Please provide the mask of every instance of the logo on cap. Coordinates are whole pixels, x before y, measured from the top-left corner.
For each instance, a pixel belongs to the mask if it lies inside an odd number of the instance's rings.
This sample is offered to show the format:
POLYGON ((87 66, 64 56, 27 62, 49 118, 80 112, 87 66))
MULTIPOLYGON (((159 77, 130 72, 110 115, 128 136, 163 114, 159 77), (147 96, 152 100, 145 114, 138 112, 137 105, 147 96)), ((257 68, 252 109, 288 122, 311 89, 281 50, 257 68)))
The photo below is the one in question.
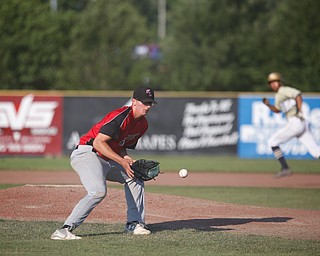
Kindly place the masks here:
POLYGON ((154 93, 152 89, 148 87, 144 86, 141 86, 135 90, 133 94, 133 98, 134 98, 144 103, 147 102, 151 102, 155 104, 156 104, 156 101, 154 99, 154 93))
POLYGON ((149 88, 147 89, 146 90, 146 95, 149 95, 147 96, 152 97, 153 94, 152 93, 151 89, 149 88))

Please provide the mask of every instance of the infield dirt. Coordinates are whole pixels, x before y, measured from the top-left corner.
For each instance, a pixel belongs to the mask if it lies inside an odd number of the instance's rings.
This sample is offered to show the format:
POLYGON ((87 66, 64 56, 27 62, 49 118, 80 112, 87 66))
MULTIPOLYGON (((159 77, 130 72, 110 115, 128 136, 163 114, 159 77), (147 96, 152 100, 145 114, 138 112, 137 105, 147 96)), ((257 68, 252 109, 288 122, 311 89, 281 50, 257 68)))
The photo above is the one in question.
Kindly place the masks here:
MULTIPOLYGON (((165 230, 190 229, 201 230, 211 232, 222 232, 280 237, 287 238, 320 240, 320 216, 319 211, 261 207, 230 204, 206 200, 150 193, 146 193, 146 220, 150 228, 154 232, 165 230)), ((86 193, 75 173, 71 172, 50 172, 52 176, 43 177, 45 172, 11 172, 0 171, 0 183, 27 184, 33 184, 0 190, 0 197, 1 207, 0 218, 14 220, 40 220, 59 221, 63 222, 79 199, 83 197, 86 193), (10 178, 11 174, 18 175, 10 178)), ((198 183, 208 186, 216 186, 218 181, 222 181, 219 186, 302 187, 320 188, 320 175, 296 175, 283 179, 276 180, 271 177, 250 174, 249 177, 245 174, 236 175, 228 174, 226 176, 210 174, 193 174, 186 179, 179 178, 178 174, 167 173, 146 185, 174 185, 199 186, 198 183)), ((123 189, 109 188, 107 197, 93 211, 86 221, 106 223, 124 223, 126 216, 126 206, 123 189)))

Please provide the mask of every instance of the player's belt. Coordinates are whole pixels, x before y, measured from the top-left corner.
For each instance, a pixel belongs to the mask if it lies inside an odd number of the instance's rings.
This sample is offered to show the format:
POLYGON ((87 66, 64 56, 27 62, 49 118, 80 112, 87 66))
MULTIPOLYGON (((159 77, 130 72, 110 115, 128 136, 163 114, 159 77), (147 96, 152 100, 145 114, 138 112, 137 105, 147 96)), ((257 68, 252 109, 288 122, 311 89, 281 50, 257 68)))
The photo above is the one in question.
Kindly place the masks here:
POLYGON ((92 146, 88 145, 77 145, 75 148, 75 150, 78 149, 78 148, 83 146, 88 147, 88 146, 92 147, 92 152, 96 153, 97 152, 92 146))

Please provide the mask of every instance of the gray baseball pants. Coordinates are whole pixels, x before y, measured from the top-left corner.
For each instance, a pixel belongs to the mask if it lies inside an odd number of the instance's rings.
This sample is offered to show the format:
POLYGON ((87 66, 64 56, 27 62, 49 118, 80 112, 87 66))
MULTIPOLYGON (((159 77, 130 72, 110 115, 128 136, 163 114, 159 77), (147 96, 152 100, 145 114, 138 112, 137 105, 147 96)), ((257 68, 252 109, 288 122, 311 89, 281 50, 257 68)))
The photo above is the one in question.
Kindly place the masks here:
POLYGON ((74 229, 83 223, 86 218, 95 207, 106 197, 107 191, 107 185, 106 180, 124 184, 125 192, 125 196, 127 204, 127 221, 129 222, 133 221, 144 222, 145 212, 144 183, 138 180, 129 178, 122 166, 114 161, 108 161, 97 155, 96 153, 92 152, 92 146, 83 145, 79 145, 78 148, 73 151, 70 158, 71 165, 78 174, 83 185, 87 192, 87 195, 79 201, 68 218, 67 219, 64 224, 70 226, 74 229))

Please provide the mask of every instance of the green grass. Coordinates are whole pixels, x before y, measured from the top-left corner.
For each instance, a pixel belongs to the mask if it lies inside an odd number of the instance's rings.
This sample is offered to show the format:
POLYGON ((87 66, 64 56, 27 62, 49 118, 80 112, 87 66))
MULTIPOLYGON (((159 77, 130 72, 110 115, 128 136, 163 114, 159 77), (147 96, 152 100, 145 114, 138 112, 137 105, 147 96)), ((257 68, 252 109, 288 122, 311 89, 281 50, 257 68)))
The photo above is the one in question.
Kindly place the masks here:
MULTIPOLYGON (((199 187, 195 186, 146 186, 146 193, 152 193, 174 195, 200 199, 210 200, 220 202, 238 204, 256 206, 278 208, 305 209, 303 210, 320 210, 320 205, 319 201, 320 195, 320 189, 292 188, 266 188, 244 187, 215 187, 203 186, 199 187)), ((118 185, 111 185, 110 187, 121 189, 122 187, 118 185)))
POLYGON ((0 190, 3 189, 14 187, 20 186, 20 184, 0 184, 0 190))
POLYGON ((146 186, 146 192, 164 194, 183 196, 202 199, 211 200, 219 202, 267 207, 280 208, 306 209, 311 210, 320 210, 320 205, 319 201, 320 195, 320 189, 284 188, 253 188, 231 187, 178 187, 156 186, 146 186))
MULTIPOLYGON (((261 173, 274 173, 280 169, 279 164, 276 159, 242 159, 232 156, 166 156, 158 155, 160 156, 148 155, 149 156, 136 155, 135 159, 142 157, 158 160, 161 164, 161 169, 166 172, 171 172, 176 171, 182 168, 186 168, 194 172, 248 172, 252 173, 256 172, 261 173)), ((50 170, 54 171, 65 170, 71 170, 71 168, 68 157, 54 158, 17 157, 7 157, 5 158, 0 158, 0 170, 50 170)), ((297 160, 289 159, 288 162, 292 170, 296 173, 320 173, 319 164, 319 160, 297 160)))
POLYGON ((3 170, 50 170, 54 171, 65 170, 72 170, 71 166, 70 165, 69 158, 65 157, 54 158, 32 157, 1 157, 0 160, 0 171, 3 170))
POLYGON ((53 222, 31 222, 9 221, 0 220, 0 255, 14 255, 35 256, 39 255, 43 256, 48 255, 88 256, 111 255, 151 255, 238 255, 263 255, 267 256, 282 255, 300 256, 319 255, 320 251, 320 245, 318 241, 298 240, 293 240, 274 237, 265 237, 261 236, 232 234, 220 227, 212 227, 207 230, 185 228, 170 230, 165 228, 160 224, 154 224, 150 227, 154 232, 149 236, 136 236, 128 235, 123 233, 123 224, 111 224, 85 223, 78 228, 76 234, 82 236, 83 240, 69 241, 53 241, 48 238, 61 223, 53 222))

